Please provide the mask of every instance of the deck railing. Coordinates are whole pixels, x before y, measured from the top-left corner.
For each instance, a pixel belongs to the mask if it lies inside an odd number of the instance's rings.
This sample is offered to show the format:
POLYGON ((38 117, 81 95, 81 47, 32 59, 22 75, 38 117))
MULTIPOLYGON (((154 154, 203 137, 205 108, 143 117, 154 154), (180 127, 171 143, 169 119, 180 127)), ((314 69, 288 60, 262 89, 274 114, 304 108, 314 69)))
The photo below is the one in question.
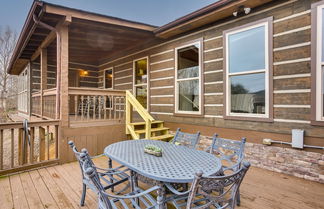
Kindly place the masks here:
POLYGON ((51 120, 46 121, 38 121, 26 123, 21 122, 0 124, 0 176, 10 173, 18 172, 24 170, 42 166, 55 163, 58 163, 59 159, 58 153, 59 147, 58 140, 59 124, 58 120, 51 120))
POLYGON ((124 120, 125 116, 125 91, 111 90, 100 89, 88 88, 79 88, 69 87, 69 106, 70 122, 80 122, 99 121, 120 120, 118 121, 124 120))
POLYGON ((56 103, 56 88, 51 88, 53 89, 47 89, 43 91, 43 95, 41 97, 41 92, 37 92, 32 94, 32 114, 37 116, 46 118, 51 119, 55 119, 56 103), (41 102, 41 98, 43 98, 43 99, 41 102))

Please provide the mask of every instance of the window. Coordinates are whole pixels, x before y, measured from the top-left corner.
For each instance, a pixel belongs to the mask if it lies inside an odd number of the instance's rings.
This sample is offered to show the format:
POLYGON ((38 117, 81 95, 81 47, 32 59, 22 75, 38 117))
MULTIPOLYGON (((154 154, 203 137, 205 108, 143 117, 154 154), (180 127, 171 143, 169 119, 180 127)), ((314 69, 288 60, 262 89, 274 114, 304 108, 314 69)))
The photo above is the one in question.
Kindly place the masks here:
POLYGON ((112 89, 113 87, 113 70, 111 67, 110 69, 106 69, 104 72, 104 87, 107 89, 112 89))
POLYGON ((324 30, 323 32, 324 26, 324 1, 321 1, 313 6, 313 10, 312 15, 316 15, 316 20, 314 27, 312 27, 313 31, 312 32, 316 33, 316 40, 312 43, 315 50, 315 56, 311 57, 315 60, 314 63, 315 66, 312 66, 312 76, 315 76, 313 80, 316 84, 312 90, 312 92, 315 92, 315 99, 313 100, 317 102, 312 104, 315 110, 313 115, 313 120, 320 121, 324 121, 324 40, 324 30))
POLYGON ((113 68, 108 68, 110 69, 105 69, 104 72, 104 88, 107 89, 112 89, 113 87, 113 68))
POLYGON ((269 92, 269 71, 270 66, 269 51, 269 25, 268 21, 261 21, 261 23, 256 23, 252 26, 244 26, 240 29, 236 29, 224 32, 226 46, 225 51, 226 59, 225 63, 226 75, 226 87, 225 91, 226 101, 226 116, 235 116, 252 117, 269 118, 270 101, 269 92))
POLYGON ((175 103, 176 113, 201 114, 202 110, 201 105, 201 54, 201 42, 197 42, 192 44, 177 48, 176 49, 176 57, 175 86, 176 84, 175 91, 175 103))
POLYGON ((142 59, 135 60, 133 64, 134 66, 134 91, 136 99, 142 104, 144 108, 147 108, 148 99, 147 92, 148 71, 148 59, 146 58, 140 58, 142 59))

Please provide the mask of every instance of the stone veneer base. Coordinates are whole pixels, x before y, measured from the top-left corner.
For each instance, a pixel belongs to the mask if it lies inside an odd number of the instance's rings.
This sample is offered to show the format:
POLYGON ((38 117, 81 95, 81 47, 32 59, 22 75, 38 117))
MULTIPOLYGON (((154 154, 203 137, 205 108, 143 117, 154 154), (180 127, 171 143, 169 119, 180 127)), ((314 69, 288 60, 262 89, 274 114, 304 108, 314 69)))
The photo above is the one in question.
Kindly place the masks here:
MULTIPOLYGON (((251 165, 257 167, 280 173, 282 173, 309 180, 324 183, 324 154, 299 150, 291 148, 286 148, 253 143, 246 143, 245 150, 245 160, 249 161, 251 165)), ((212 138, 207 136, 201 136, 200 141, 198 145, 198 149, 205 150, 211 144, 212 138)))

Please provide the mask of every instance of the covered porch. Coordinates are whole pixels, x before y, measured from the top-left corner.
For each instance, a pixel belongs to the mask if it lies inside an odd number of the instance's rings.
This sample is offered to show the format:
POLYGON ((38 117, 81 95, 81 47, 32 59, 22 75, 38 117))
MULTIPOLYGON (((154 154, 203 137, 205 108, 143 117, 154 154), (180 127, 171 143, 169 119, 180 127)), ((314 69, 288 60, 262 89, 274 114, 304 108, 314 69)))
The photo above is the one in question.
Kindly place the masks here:
POLYGON ((10 67, 10 73, 19 75, 21 83, 19 93, 20 102, 17 108, 20 114, 27 117, 36 116, 42 119, 60 119, 66 124, 79 124, 83 122, 117 122, 123 118, 125 91, 115 91, 113 82, 114 72, 110 69, 101 69, 101 63, 119 56, 125 53, 129 53, 136 47, 150 44, 155 38, 153 31, 156 27, 149 25, 97 14, 89 14, 83 11, 40 2, 36 2, 32 7, 17 46, 21 53, 14 53, 14 57, 10 67))

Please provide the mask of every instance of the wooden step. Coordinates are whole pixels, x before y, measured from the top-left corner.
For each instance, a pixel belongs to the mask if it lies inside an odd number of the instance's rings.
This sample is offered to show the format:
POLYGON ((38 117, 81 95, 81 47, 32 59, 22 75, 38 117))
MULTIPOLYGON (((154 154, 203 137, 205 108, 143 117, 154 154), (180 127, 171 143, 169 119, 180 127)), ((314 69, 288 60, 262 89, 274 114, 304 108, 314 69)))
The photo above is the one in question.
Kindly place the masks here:
MULTIPOLYGON (((145 122, 135 122, 133 123, 129 123, 134 126, 145 125, 145 122)), ((150 124, 152 124, 165 123, 162 121, 155 120, 157 121, 154 121, 150 124)))
POLYGON ((175 135, 169 134, 165 134, 167 135, 162 135, 149 138, 152 140, 156 140, 167 141, 171 140, 174 136, 175 135))
MULTIPOLYGON (((152 134, 153 132, 164 131, 169 130, 169 128, 164 127, 162 128, 152 128, 151 130, 152 134)), ((141 129, 139 130, 135 130, 135 133, 140 134, 141 134, 145 133, 145 129, 141 129)))

